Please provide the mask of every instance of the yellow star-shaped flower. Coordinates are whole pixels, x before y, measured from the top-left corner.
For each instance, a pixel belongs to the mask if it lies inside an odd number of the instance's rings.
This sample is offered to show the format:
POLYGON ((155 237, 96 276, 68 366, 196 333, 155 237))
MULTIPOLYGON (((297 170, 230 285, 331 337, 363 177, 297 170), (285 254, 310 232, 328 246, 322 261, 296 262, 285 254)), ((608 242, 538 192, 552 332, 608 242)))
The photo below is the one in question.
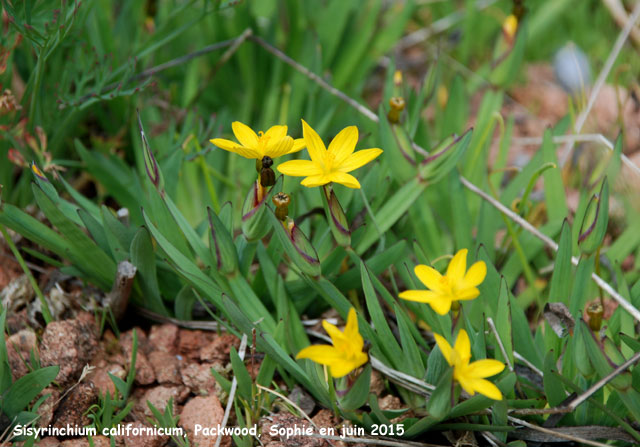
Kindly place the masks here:
POLYGON ((419 280, 430 290, 408 290, 399 294, 400 298, 411 301, 428 303, 434 311, 441 315, 445 315, 451 308, 452 303, 456 301, 471 300, 477 297, 480 293, 477 287, 482 283, 486 275, 486 264, 482 261, 475 262, 467 272, 466 267, 467 249, 459 250, 449 264, 445 275, 440 274, 436 269, 426 265, 419 265, 415 267, 414 271, 419 280))
POLYGON ((363 339, 358 330, 358 325, 356 312, 354 308, 351 308, 348 314, 347 322, 343 333, 334 325, 326 321, 322 322, 323 327, 331 338, 333 346, 325 345, 315 345, 304 348, 296 356, 297 359, 309 359, 317 363, 324 365, 329 366, 331 375, 335 378, 339 378, 344 376, 366 363, 368 359, 368 355, 363 351, 364 343, 363 339))
POLYGON ((248 126, 238 121, 232 122, 232 129, 235 136, 239 143, 229 140, 218 138, 209 141, 224 150, 238 154, 246 158, 262 160, 264 156, 274 158, 299 151, 304 148, 305 144, 302 138, 294 140, 287 133, 288 127, 280 125, 273 126, 264 133, 260 132, 257 134, 248 126))
POLYGON ((459 332, 453 348, 449 344, 445 338, 437 334, 433 334, 437 344, 448 364, 454 368, 453 379, 459 382, 463 389, 471 395, 473 395, 477 392, 489 398, 496 400, 502 400, 502 394, 496 385, 485 379, 503 371, 505 365, 499 361, 492 359, 483 359, 470 363, 471 354, 469 337, 465 330, 461 329, 459 332))
POLYGON ((358 140, 358 132, 357 127, 353 126, 348 127, 339 132, 331 142, 327 151, 323 142, 315 130, 302 119, 303 135, 311 160, 295 160, 284 162, 277 167, 278 171, 285 175, 297 177, 306 177, 300 184, 309 187, 321 186, 332 182, 341 184, 350 188, 359 189, 360 185, 357 179, 348 173, 368 163, 380 155, 383 151, 378 148, 366 149, 353 153, 358 140))

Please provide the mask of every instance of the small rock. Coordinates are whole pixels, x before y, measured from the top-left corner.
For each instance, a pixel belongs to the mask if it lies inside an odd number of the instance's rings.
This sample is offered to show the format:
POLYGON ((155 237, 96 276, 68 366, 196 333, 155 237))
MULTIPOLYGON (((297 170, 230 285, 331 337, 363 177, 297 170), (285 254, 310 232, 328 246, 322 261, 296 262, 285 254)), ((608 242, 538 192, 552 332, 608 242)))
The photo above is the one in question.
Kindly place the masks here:
POLYGON ((208 395, 212 393, 217 394, 217 384, 210 370, 215 365, 211 364, 203 364, 191 363, 181 368, 181 373, 182 383, 190 389, 193 394, 200 395, 208 395))
MULTIPOLYGON (((120 437, 126 447, 160 447, 166 444, 169 440, 169 436, 163 436, 146 434, 141 434, 137 436, 131 434, 120 437)), ((126 430, 126 427, 131 426, 135 429, 138 429, 141 433, 144 432, 147 426, 139 422, 133 422, 122 426, 123 430, 126 430)))
POLYGON ((37 346, 37 341, 35 333, 31 330, 27 329, 23 329, 9 337, 6 341, 7 352, 10 368, 14 381, 27 374, 29 371, 28 365, 30 360, 32 351, 37 355, 38 351, 37 346))
POLYGON ((175 354, 172 354, 166 351, 154 351, 149 354, 149 361, 154 371, 158 383, 163 384, 181 384, 180 369, 180 363, 175 354))
POLYGON ((151 350, 163 351, 171 354, 175 354, 178 346, 179 328, 173 324, 164 324, 160 325, 155 325, 151 328, 149 336, 149 342, 151 350))
POLYGON ((372 370, 371 374, 370 385, 370 392, 379 395, 383 393, 385 389, 385 384, 384 379, 380 373, 376 370, 372 370))
POLYGON ((225 364, 229 362, 230 351, 232 346, 238 349, 241 341, 233 335, 229 334, 223 334, 213 339, 213 341, 204 345, 200 351, 200 360, 207 362, 218 362, 225 364))
POLYGON ((111 396, 115 396, 116 390, 115 385, 109 374, 109 373, 123 380, 126 380, 126 371, 121 365, 114 363, 100 365, 93 371, 89 379, 94 386, 97 392, 102 395, 106 395, 107 391, 111 396))
POLYGON ((199 353, 202 348, 210 343, 210 334, 200 330, 194 330, 180 329, 179 333, 178 350, 180 354, 190 360, 196 360, 200 357, 199 353))
POLYGON ((76 426, 84 426, 88 425, 92 422, 85 413, 93 404, 98 402, 98 397, 95 389, 91 384, 85 383, 81 383, 72 390, 60 403, 54 414, 54 427, 66 427, 67 425, 76 426))
POLYGON ((40 348, 41 352, 41 366, 60 365, 60 371, 56 379, 61 386, 68 385, 78 377, 84 367, 92 358, 98 346, 95 325, 85 321, 74 319, 75 320, 54 321, 47 325, 43 334, 40 348))
POLYGON ((178 404, 183 402, 190 392, 183 386, 157 386, 145 391, 143 396, 137 401, 136 408, 137 412, 147 417, 153 417, 153 415, 147 404, 148 401, 157 409, 163 413, 170 399, 173 399, 173 404, 172 413, 175 414, 177 413, 178 404))
POLYGON ((291 401, 297 405, 307 414, 311 414, 315 407, 315 400, 299 386, 295 385, 288 397, 291 401))
POLYGON ((224 410, 218 398, 214 395, 210 395, 206 397, 196 397, 187 402, 182 411, 180 417, 180 424, 186 431, 191 442, 200 447, 214 447, 218 436, 205 436, 200 433, 196 436, 194 433, 195 425, 198 424, 207 427, 216 427, 221 424, 224 416, 224 410))
POLYGON ((401 400, 396 396, 390 394, 378 399, 378 405, 381 410, 396 410, 406 408, 406 406, 402 404, 401 400))
POLYGON ((54 413, 57 407, 61 392, 54 388, 46 388, 41 392, 39 397, 49 394, 51 395, 38 407, 37 414, 40 416, 36 424, 40 427, 45 427, 50 425, 53 419, 54 413))

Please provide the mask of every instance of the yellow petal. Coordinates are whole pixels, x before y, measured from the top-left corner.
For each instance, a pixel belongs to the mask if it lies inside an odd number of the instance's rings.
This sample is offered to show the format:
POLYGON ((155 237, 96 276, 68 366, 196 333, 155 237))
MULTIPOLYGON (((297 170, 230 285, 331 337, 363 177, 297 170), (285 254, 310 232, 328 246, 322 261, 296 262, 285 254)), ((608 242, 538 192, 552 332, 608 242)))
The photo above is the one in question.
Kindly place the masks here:
POLYGON ((451 346, 444 337, 434 333, 434 336, 436 343, 440 350, 442 354, 450 366, 454 366, 454 361, 453 350, 451 346))
POLYGON ((322 174, 322 169, 315 163, 311 161, 307 160, 291 160, 278 165, 277 170, 281 173, 285 175, 297 177, 302 176, 316 176, 322 174))
POLYGON ((454 349, 461 360, 465 365, 470 361, 471 355, 470 341, 467 332, 463 329, 461 329, 458 334, 454 347, 454 349))
POLYGON ((439 296, 434 292, 425 290, 407 290, 399 294, 399 297, 406 300, 425 303, 429 303, 435 299, 439 296))
POLYGON ((266 147, 264 154, 272 158, 276 158, 286 154, 290 151, 293 145, 293 140, 290 136, 286 136, 275 141, 266 147))
POLYGON ((443 290, 442 285, 442 275, 438 271, 431 267, 426 265, 418 265, 414 268, 414 272, 420 281, 428 288, 434 291, 438 292, 443 290))
POLYGON ((434 311, 440 315, 446 315, 451 308, 452 299, 451 299, 450 295, 446 294, 440 294, 436 292, 436 295, 433 300, 430 301, 429 304, 434 311))
POLYGON ((331 375, 335 378, 339 378, 344 376, 348 374, 362 365, 367 362, 368 358, 367 354, 361 353, 357 357, 351 358, 345 358, 340 361, 331 364, 330 369, 331 375))
POLYGON ((462 290, 456 289, 455 292, 455 299, 460 301, 465 300, 470 300, 475 299, 478 295, 479 297, 480 291, 475 287, 469 287, 471 288, 460 289, 462 290))
POLYGON ((322 174, 310 176, 301 181, 301 185, 308 187, 314 187, 321 186, 327 184, 331 182, 331 178, 329 176, 322 174))
POLYGON ((380 155, 383 151, 377 148, 367 149, 361 150, 350 155, 339 165, 336 165, 336 169, 338 169, 343 172, 349 172, 354 170, 368 163, 380 155))
POLYGON ((232 122, 232 128, 233 132, 237 139, 243 146, 251 148, 257 148, 258 144, 258 136, 251 128, 244 124, 238 121, 232 122))
POLYGON ((242 156, 246 158, 253 159, 261 158, 261 154, 257 151, 253 149, 241 146, 234 142, 229 140, 223 139, 211 139, 210 142, 222 149, 231 152, 235 153, 242 156))
POLYGON ((349 338, 356 335, 359 335, 358 328, 358 323, 357 314, 353 306, 348 313, 347 321, 344 332, 345 337, 349 338))
POLYGON ((294 153, 299 151, 305 148, 305 142, 304 138, 298 138, 300 139, 295 139, 294 142, 293 146, 289 153, 294 153))
POLYGON ((334 166, 339 167, 353 152, 358 140, 358 130, 356 126, 349 126, 338 133, 334 138, 329 145, 328 152, 334 156, 334 166))
POLYGON ((327 345, 312 345, 301 350, 296 356, 297 359, 309 359, 317 363, 328 365, 334 362, 341 360, 342 356, 334 347, 327 345))
POLYGON ((330 177, 332 182, 341 184, 350 188, 356 189, 360 189, 360 184, 356 178, 351 175, 347 173, 336 171, 332 171, 330 177))
POLYGON ((355 309, 352 307, 349 312, 345 329, 343 334, 345 339, 349 341, 348 348, 348 353, 354 356, 362 352, 364 345, 364 340, 359 332, 357 315, 355 309))
POLYGON ((263 138, 267 139, 267 145, 273 141, 278 141, 287 136, 287 131, 288 129, 286 125, 275 125, 270 128, 266 131, 262 137, 263 138))
POLYGON ((491 399, 496 400, 502 400, 502 394, 500 390, 494 384, 487 380, 481 379, 471 380, 467 385, 475 391, 491 399))
POLYGON ((322 167, 325 164, 326 150, 325 146, 321 139, 314 129, 310 126, 302 119, 303 133, 305 143, 312 161, 319 163, 322 167))
POLYGON ((458 251, 450 262, 446 274, 447 278, 454 284, 458 282, 464 278, 466 270, 467 249, 462 249, 458 251))
POLYGON ((486 276, 487 270, 485 262, 479 261, 472 265, 465 275, 462 281, 464 288, 470 287, 474 287, 480 285, 484 280, 486 276))
POLYGON ((483 378, 490 377, 499 373, 503 371, 505 367, 505 364, 497 360, 491 359, 482 359, 472 363, 467 367, 465 371, 465 375, 476 378, 483 378))
POLYGON ((346 344, 348 341, 343 332, 339 330, 336 326, 330 323, 326 320, 322 320, 322 325, 325 330, 330 337, 334 346, 338 351, 342 352, 346 352, 347 348, 346 344))

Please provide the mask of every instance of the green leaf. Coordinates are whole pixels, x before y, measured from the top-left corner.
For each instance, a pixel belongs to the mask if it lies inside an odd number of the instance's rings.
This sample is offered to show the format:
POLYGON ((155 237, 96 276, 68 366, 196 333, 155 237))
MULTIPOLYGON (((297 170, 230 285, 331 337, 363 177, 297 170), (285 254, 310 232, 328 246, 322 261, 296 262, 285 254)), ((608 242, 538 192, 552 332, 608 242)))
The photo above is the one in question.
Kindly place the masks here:
POLYGON ((545 360, 543 372, 543 384, 546 397, 547 395, 547 400, 550 407, 556 407, 565 399, 567 395, 561 382, 555 377, 556 368, 555 361, 556 355, 551 351, 545 356, 545 360))
POLYGON ((399 365, 397 353, 401 351, 401 347, 397 342, 393 333, 390 329, 383 311, 370 279, 370 275, 364 261, 360 260, 360 267, 362 286, 368 310, 379 342, 379 346, 373 346, 379 349, 384 356, 384 358, 397 368, 399 365))
POLYGON ((153 244, 148 230, 144 227, 140 227, 131 241, 130 252, 131 263, 137 268, 137 277, 142 289, 143 294, 145 298, 144 304, 149 306, 156 312, 166 315, 166 310, 163 304, 157 279, 156 257, 153 248, 153 244))
POLYGON ((238 257, 236 249, 231 236, 223 223, 211 208, 208 208, 209 226, 211 234, 211 243, 210 248, 212 257, 215 262, 214 266, 220 271, 226 274, 236 271, 238 267, 238 257))
POLYGON ((595 253, 602 245, 607 231, 609 208, 609 190, 607 178, 606 176, 602 183, 600 191, 598 195, 591 198, 587 207, 582 223, 578 240, 579 246, 584 253, 589 254, 595 253))
POLYGON ((453 370, 452 368, 448 368, 442 375, 438 381, 435 390, 433 391, 427 404, 427 410, 430 416, 438 420, 441 420, 445 418, 451 410, 453 370))
POLYGON ((33 193, 39 206, 50 221, 65 237, 66 241, 65 252, 58 254, 71 260, 75 266, 87 274, 91 280, 104 290, 110 289, 115 278, 116 266, 115 262, 104 252, 74 223, 66 217, 44 193, 38 186, 33 185, 33 193))
MULTIPOLYGON (((566 201, 566 195, 560 170, 559 168, 546 170, 543 174, 546 205, 547 212, 549 217, 549 221, 561 221, 568 216, 568 209, 566 201)), ((555 149, 555 145, 552 139, 552 134, 550 129, 546 129, 543 138, 541 150, 544 162, 551 162, 557 166, 557 159, 555 149)))
POLYGON ((3 307, 0 313, 0 334, 4 337, 0 345, 0 394, 4 394, 5 391, 11 386, 12 380, 12 375, 10 366, 8 360, 8 356, 5 339, 5 329, 6 313, 6 309, 3 307))
POLYGON ((321 268, 317 253, 302 231, 295 224, 289 231, 285 229, 282 222, 278 220, 273 211, 268 206, 265 213, 271 224, 278 239, 284 248, 291 261, 303 272, 311 276, 319 276, 321 273, 321 268))
POLYGON ((245 401, 250 402, 252 398, 252 386, 253 388, 252 380, 244 363, 240 358, 235 348, 236 347, 231 347, 230 353, 230 357, 234 375, 237 381, 238 385, 237 389, 239 394, 245 401))
POLYGON ((558 250, 555 261, 552 279, 551 280, 549 294, 549 301, 554 302, 561 302, 568 305, 571 291, 572 265, 571 261, 572 253, 571 231, 568 222, 565 220, 562 227, 558 250))
POLYGON ((367 364, 363 371, 358 377, 346 395, 340 399, 339 404, 341 408, 347 411, 353 411, 358 409, 364 405, 368 400, 371 380, 371 365, 367 364))
POLYGON ((56 378, 60 368, 59 366, 49 366, 30 372, 13 383, 5 393, 3 397, 2 411, 11 419, 27 407, 34 398, 56 378))

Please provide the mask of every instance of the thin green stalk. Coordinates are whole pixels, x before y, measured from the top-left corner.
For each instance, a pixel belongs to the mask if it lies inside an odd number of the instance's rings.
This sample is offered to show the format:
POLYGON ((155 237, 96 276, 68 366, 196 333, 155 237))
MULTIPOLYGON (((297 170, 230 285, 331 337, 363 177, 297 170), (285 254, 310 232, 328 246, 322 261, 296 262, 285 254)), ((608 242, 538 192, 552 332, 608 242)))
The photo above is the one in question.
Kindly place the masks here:
POLYGON ((332 409, 336 418, 339 418, 340 414, 337 404, 337 397, 335 387, 334 380, 328 367, 324 366, 325 370, 328 384, 329 388, 329 393, 331 401, 332 409))
POLYGON ((8 245, 28 279, 31 285, 42 304, 42 310, 44 319, 47 324, 53 321, 47 302, 30 270, 11 238, 8 234, 4 226, 0 223, 0 230, 8 245))
POLYGON ((209 194, 212 202, 213 208, 216 214, 219 214, 220 210, 219 202, 216 190, 210 175, 204 156, 198 156, 198 162, 202 170, 206 183, 209 194))

